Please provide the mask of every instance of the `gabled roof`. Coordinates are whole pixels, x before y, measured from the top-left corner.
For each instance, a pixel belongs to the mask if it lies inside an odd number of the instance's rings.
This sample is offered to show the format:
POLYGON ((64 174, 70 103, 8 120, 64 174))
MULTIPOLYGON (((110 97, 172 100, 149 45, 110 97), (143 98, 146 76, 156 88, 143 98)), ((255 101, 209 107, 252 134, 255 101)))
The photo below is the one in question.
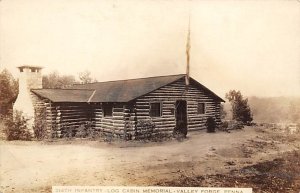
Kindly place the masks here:
POLYGON ((139 97, 159 88, 175 81, 185 76, 183 75, 172 75, 170 76, 164 76, 145 78, 134 79, 124 80, 101 82, 86 84, 81 84, 75 85, 71 88, 82 89, 95 89, 96 91, 91 101, 92 102, 127 102, 139 97))
MULTIPOLYGON (((54 102, 128 102, 149 93, 166 85, 174 82, 185 77, 184 73, 183 74, 175 75, 163 76, 144 78, 124 80, 91 83, 87 84, 77 84, 71 87, 71 89, 45 89, 33 90, 33 92, 37 94, 54 102)), ((207 91, 207 93, 217 100, 224 102, 224 100, 219 97, 207 88, 193 79, 191 80, 196 83, 195 85, 207 91)))

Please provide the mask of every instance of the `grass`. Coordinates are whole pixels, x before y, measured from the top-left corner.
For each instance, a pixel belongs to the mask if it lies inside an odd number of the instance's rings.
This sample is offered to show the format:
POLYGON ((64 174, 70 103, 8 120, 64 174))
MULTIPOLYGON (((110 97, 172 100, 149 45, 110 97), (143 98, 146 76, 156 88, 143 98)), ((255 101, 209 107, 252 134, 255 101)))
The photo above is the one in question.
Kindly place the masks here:
POLYGON ((209 187, 253 187, 253 192, 260 193, 264 192, 273 193, 281 192, 290 193, 296 192, 300 190, 300 150, 291 152, 282 154, 279 158, 274 159, 271 161, 267 161, 244 167, 239 170, 232 170, 226 174, 205 175, 195 176, 189 176, 181 175, 179 179, 166 182, 163 182, 156 184, 162 186, 192 187, 210 186, 209 187))

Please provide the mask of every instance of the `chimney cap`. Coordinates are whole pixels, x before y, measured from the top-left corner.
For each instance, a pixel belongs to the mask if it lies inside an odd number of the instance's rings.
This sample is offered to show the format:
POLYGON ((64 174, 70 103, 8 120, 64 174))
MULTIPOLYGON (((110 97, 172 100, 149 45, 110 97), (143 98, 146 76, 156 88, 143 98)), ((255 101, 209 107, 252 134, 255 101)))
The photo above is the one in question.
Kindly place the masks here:
POLYGON ((16 67, 20 69, 21 68, 30 68, 41 69, 44 67, 32 65, 22 65, 20 66, 16 67))

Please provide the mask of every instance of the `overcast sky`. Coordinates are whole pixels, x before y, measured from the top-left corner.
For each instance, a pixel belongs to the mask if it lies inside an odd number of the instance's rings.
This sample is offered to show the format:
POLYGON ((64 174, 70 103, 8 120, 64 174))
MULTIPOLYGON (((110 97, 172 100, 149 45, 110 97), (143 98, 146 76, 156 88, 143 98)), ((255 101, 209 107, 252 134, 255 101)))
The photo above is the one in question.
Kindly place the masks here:
POLYGON ((0 0, 0 69, 8 68, 14 75, 18 75, 16 67, 24 64, 44 66, 44 74, 56 70, 63 74, 69 74, 77 76, 79 72, 86 70, 91 71, 92 75, 100 81, 185 73, 186 58, 185 48, 188 25, 189 11, 191 20, 191 76, 224 98, 225 93, 231 89, 237 89, 247 96, 300 96, 300 1, 295 0, 285 1, 281 0, 251 1, 158 1, 150 0, 135 1, 65 0, 0 0))

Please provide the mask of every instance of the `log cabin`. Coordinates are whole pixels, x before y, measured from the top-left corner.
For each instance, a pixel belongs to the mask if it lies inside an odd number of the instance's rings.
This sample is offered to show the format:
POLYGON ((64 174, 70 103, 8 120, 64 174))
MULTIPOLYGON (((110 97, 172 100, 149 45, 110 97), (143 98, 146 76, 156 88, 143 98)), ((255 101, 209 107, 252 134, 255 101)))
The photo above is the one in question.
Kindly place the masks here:
POLYGON ((185 135, 191 131, 197 131, 206 129, 205 125, 207 118, 213 117, 217 125, 221 124, 220 115, 220 104, 225 101, 193 78, 189 77, 189 86, 186 85, 186 75, 182 74, 134 79, 92 83, 84 84, 78 84, 66 89, 42 89, 42 82, 41 67, 25 65, 19 67, 20 73, 19 94, 14 106, 14 110, 22 111, 30 120, 28 126, 33 134, 33 127, 37 118, 37 112, 44 112, 43 116, 43 120, 45 120, 47 133, 53 136, 62 137, 66 129, 79 127, 89 121, 92 123, 91 127, 96 131, 126 139, 136 139, 143 135, 143 128, 141 128, 140 123, 145 122, 151 122, 153 128, 151 132, 160 134, 162 133, 167 134, 177 131, 185 135))

